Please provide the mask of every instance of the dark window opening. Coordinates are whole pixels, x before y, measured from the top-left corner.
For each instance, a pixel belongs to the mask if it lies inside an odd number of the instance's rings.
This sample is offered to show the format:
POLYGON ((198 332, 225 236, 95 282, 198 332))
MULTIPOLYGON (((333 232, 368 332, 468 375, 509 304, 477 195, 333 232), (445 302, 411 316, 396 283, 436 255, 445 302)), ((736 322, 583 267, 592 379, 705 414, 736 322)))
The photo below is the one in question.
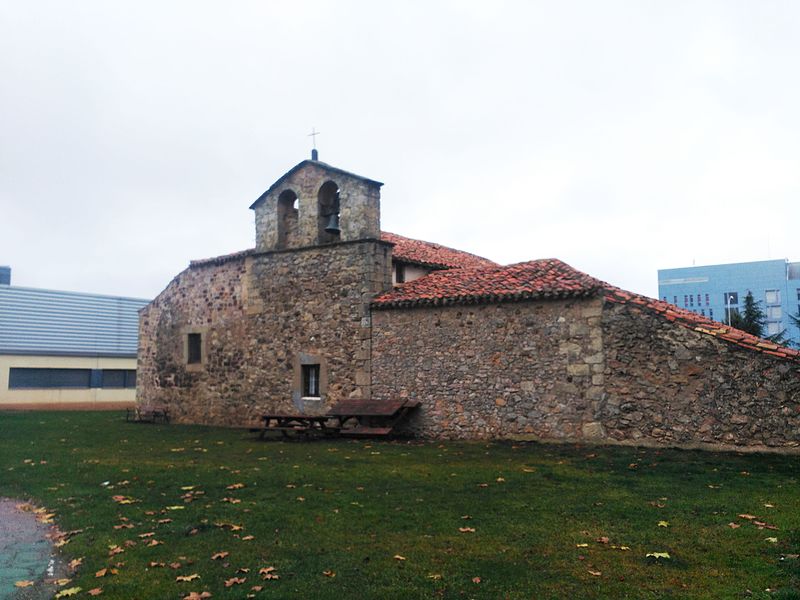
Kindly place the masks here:
POLYGON ((84 389, 90 388, 92 369, 46 368, 10 368, 9 373, 9 389, 61 388, 84 389))
POLYGON ((102 372, 102 388, 136 388, 136 370, 111 369, 104 369, 102 372))
POLYGON ((10 368, 9 373, 9 389, 78 389, 101 388, 136 388, 136 371, 132 369, 91 369, 69 368, 10 368))
POLYGON ((315 364, 313 365, 302 365, 302 395, 305 397, 320 397, 320 364, 315 364))
POLYGON ((188 341, 187 364, 197 364, 202 362, 202 349, 201 351, 202 335, 199 333, 188 333, 188 341))
POLYGON ((396 283, 405 283, 405 265, 401 263, 397 263, 395 269, 395 279, 396 283))

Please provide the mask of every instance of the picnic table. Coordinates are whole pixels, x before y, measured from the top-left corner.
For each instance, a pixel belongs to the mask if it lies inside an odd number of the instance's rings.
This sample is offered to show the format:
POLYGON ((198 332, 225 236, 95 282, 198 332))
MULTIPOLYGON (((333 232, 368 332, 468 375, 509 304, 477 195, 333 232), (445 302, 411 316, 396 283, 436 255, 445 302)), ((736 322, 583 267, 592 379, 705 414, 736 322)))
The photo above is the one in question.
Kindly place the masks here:
POLYGON ((296 434, 307 435, 317 433, 328 435, 359 436, 386 436, 391 434, 397 424, 407 416, 410 411, 418 407, 419 402, 411 400, 377 400, 349 399, 338 402, 325 413, 320 415, 294 414, 266 414, 261 417, 264 423, 259 436, 263 439, 267 431, 280 431, 285 436, 296 434))
POLYGON ((330 424, 331 417, 324 415, 290 414, 268 414, 261 417, 264 422, 264 425, 260 433, 262 440, 267 431, 281 431, 282 434, 287 437, 291 434, 303 434, 307 435, 314 432, 326 434, 333 434, 339 431, 337 424, 330 424))
POLYGON ((159 422, 167 424, 170 422, 170 416, 167 408, 159 407, 137 407, 133 408, 128 408, 126 412, 126 421, 130 422, 145 423, 149 423, 154 424, 159 422))

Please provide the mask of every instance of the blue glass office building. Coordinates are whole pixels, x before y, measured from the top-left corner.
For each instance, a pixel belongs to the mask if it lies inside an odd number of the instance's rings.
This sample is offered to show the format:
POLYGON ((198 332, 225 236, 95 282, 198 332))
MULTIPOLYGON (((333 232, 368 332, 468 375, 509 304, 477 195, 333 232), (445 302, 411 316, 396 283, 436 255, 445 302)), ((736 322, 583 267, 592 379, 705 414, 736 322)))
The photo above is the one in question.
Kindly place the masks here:
POLYGON ((728 322, 730 310, 742 310, 747 292, 751 292, 765 314, 767 323, 764 335, 772 335, 785 330, 787 338, 800 344, 800 332, 788 316, 797 315, 800 310, 800 263, 791 263, 783 259, 754 262, 664 269, 658 271, 659 297, 663 300, 720 322, 728 322))

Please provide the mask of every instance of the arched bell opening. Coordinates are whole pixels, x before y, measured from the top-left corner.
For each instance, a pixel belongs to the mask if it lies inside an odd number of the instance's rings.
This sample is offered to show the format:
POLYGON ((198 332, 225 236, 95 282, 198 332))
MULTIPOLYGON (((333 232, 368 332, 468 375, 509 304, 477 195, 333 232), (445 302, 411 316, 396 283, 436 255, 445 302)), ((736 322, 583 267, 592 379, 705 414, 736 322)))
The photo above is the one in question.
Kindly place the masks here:
POLYGON ((340 240, 341 232, 339 219, 340 213, 340 198, 338 185, 334 182, 329 180, 320 187, 318 194, 318 242, 321 244, 334 242, 340 240))
POLYGON ((277 203, 277 214, 278 236, 277 247, 280 249, 285 248, 293 242, 297 235, 299 215, 298 198, 293 190, 287 189, 279 195, 277 203))

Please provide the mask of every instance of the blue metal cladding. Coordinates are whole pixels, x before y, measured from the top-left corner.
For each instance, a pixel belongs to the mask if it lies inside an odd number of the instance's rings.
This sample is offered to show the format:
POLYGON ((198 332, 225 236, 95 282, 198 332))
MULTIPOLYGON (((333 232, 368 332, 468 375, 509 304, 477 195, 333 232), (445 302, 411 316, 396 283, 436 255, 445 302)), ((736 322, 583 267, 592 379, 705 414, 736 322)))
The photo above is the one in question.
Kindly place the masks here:
POLYGON ((137 352, 138 332, 138 310, 148 304, 148 300, 0 285, 0 354, 28 354, 123 357, 135 357, 137 352))

